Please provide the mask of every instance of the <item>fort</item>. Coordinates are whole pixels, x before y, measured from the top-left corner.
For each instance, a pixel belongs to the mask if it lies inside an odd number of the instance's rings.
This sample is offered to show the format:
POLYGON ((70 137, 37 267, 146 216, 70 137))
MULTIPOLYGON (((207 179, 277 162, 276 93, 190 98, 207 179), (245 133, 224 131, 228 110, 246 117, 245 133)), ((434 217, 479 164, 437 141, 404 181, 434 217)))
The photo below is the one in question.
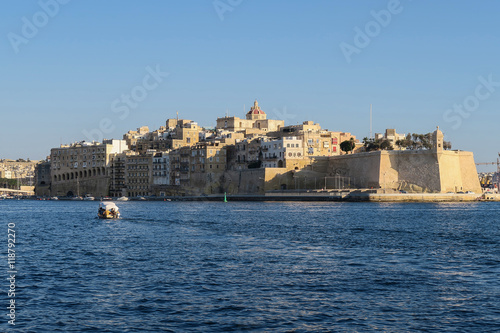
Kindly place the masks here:
POLYGON ((305 160, 288 161, 289 168, 267 168, 250 170, 230 171, 225 172, 223 177, 206 182, 202 177, 196 181, 191 189, 191 194, 213 194, 210 188, 224 188, 230 194, 258 194, 262 195, 270 191, 279 191, 283 194, 287 191, 364 189, 379 193, 447 193, 472 192, 480 194, 481 189, 472 152, 443 150, 443 134, 438 128, 434 133, 435 140, 434 148, 427 150, 399 150, 377 151, 326 157, 318 157, 305 160))
POLYGON ((256 100, 244 119, 234 116, 218 117, 215 129, 205 129, 193 121, 184 119, 167 119, 166 124, 151 133, 146 126, 125 134, 122 140, 105 140, 101 142, 80 142, 51 149, 50 160, 39 165, 37 176, 37 194, 56 196, 125 196, 133 198, 179 196, 186 197, 228 195, 271 195, 278 193, 295 196, 298 192, 326 194, 335 198, 341 191, 368 193, 381 195, 400 194, 449 194, 482 193, 472 152, 453 150, 438 127, 433 133, 413 136, 413 140, 391 129, 386 130, 385 136, 377 134, 375 140, 365 139, 362 144, 350 132, 330 131, 311 121, 305 121, 299 125, 284 126, 284 121, 268 119, 256 100))

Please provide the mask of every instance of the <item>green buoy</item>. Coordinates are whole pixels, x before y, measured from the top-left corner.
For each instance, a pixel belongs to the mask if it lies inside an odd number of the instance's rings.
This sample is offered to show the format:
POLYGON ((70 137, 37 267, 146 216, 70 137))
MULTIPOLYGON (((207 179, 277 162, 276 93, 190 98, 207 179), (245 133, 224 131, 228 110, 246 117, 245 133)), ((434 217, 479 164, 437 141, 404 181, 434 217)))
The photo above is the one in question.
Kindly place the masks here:
POLYGON ((224 194, 224 202, 227 202, 226 191, 224 194))

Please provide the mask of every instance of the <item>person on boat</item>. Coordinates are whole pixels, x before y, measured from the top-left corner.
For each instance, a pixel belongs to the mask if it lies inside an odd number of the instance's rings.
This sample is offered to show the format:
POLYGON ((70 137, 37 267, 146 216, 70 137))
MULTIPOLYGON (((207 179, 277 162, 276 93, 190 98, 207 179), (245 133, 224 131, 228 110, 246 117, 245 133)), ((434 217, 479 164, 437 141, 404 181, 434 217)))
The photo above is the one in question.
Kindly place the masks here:
POLYGON ((114 208, 111 208, 110 212, 112 216, 115 216, 116 213, 114 208))

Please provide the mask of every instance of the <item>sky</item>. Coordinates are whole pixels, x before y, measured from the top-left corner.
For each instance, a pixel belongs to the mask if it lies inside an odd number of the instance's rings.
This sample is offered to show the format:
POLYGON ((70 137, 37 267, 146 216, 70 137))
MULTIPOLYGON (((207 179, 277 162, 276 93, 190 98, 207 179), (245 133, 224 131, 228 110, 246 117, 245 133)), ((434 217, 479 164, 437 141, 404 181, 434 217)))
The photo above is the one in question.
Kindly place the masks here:
MULTIPOLYGON (((500 95, 500 2, 399 0, 341 1, 326 0, 304 1, 243 0, 147 1, 46 0, 34 1, 3 0, 1 4, 0 19, 0 158, 28 158, 36 160, 45 158, 53 147, 77 141, 107 138, 119 139, 128 131, 146 125, 153 130, 165 125, 166 119, 177 117, 193 120, 206 127, 215 127, 217 117, 226 115, 243 117, 255 100, 271 119, 284 119, 287 126, 311 120, 332 131, 351 132, 360 140, 370 135, 370 104, 373 112, 373 133, 383 133, 386 128, 395 128, 398 133, 429 133, 439 126, 454 149, 474 152, 476 162, 495 162, 499 153, 500 95)), ((478 166, 478 171, 494 171, 497 165, 478 166)))

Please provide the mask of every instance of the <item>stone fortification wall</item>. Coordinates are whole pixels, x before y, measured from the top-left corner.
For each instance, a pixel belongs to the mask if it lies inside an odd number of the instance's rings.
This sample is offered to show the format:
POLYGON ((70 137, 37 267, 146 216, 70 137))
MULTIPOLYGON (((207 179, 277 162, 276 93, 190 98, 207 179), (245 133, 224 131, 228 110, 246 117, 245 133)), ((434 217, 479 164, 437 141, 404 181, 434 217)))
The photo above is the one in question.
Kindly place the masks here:
POLYGON ((192 195, 209 194, 218 194, 226 192, 229 194, 264 194, 264 189, 265 169, 247 169, 245 170, 241 170, 227 171, 210 175, 207 173, 196 173, 191 175, 189 188, 185 190, 192 195))
POLYGON ((384 189, 403 190, 410 192, 437 193, 441 191, 440 176, 440 170, 436 153, 427 150, 411 151, 385 151, 377 152, 381 154, 380 188, 384 189))
POLYGON ((473 156, 471 152, 451 151, 436 152, 431 150, 408 151, 380 151, 338 156, 330 158, 327 174, 328 177, 337 176, 348 177, 353 187, 381 189, 389 191, 405 190, 409 192, 428 193, 438 193, 465 191, 481 192, 473 156))
POLYGON ((441 186, 442 192, 447 192, 470 191, 477 193, 481 193, 482 192, 478 178, 476 166, 474 162, 473 153, 460 151, 446 151, 439 155, 441 180, 441 186))
POLYGON ((340 177, 349 178, 350 183, 352 188, 376 188, 380 187, 380 152, 372 152, 368 153, 362 153, 345 155, 330 157, 328 166, 326 176, 331 177, 340 177))
POLYGON ((59 182, 52 182, 51 187, 51 196, 66 196, 70 191, 75 197, 78 193, 81 197, 82 196, 89 194, 95 197, 109 196, 109 179, 106 177, 94 177, 89 179, 81 180, 77 184, 76 180, 65 181, 59 182))

